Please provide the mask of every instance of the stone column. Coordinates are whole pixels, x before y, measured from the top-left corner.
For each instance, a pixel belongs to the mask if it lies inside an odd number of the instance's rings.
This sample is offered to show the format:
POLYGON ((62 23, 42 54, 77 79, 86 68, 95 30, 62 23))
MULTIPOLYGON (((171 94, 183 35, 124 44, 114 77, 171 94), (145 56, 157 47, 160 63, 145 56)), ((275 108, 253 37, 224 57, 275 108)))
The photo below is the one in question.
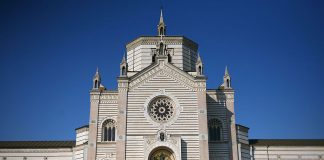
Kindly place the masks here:
POLYGON ((238 156, 237 141, 236 124, 235 120, 234 103, 234 90, 230 89, 226 89, 224 92, 225 98, 226 106, 228 110, 228 115, 229 125, 231 149, 232 153, 231 155, 231 159, 236 160, 238 160, 238 156))
POLYGON ((206 79, 203 75, 202 77, 196 77, 196 85, 198 108, 198 112, 199 140, 199 154, 200 160, 209 160, 209 156, 208 139, 208 128, 207 113, 206 94, 206 79))
POLYGON ((238 147, 237 145, 238 151, 238 160, 242 160, 241 149, 242 146, 241 143, 238 143, 238 147))
POLYGON ((88 142, 88 146, 87 159, 90 160, 95 160, 96 158, 96 149, 97 139, 98 121, 98 111, 100 100, 100 98, 101 92, 98 90, 94 91, 91 91, 90 96, 90 114, 89 125, 88 142))
POLYGON ((126 158, 126 127, 127 106, 128 86, 128 78, 126 77, 119 77, 118 80, 118 110, 117 125, 117 129, 116 148, 116 159, 119 160, 125 160, 126 158))

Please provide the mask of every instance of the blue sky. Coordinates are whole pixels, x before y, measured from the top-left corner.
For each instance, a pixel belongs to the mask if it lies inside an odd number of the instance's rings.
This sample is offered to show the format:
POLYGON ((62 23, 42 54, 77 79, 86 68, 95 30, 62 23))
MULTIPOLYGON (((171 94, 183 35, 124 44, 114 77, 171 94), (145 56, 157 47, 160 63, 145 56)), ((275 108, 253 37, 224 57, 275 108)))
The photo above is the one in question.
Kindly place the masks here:
POLYGON ((96 67, 100 68, 103 84, 109 89, 116 89, 116 78, 119 73, 119 64, 125 51, 125 44, 141 35, 155 35, 160 12, 160 5, 164 6, 164 17, 169 35, 184 35, 199 44, 199 51, 205 65, 205 72, 208 77, 208 88, 216 88, 221 84, 225 66, 228 65, 236 95, 235 107, 237 123, 250 127, 250 138, 324 138, 324 102, 324 76, 324 0, 250 0, 180 1, 162 0, 157 1, 151 0, 126 1, 108 0, 96 1, 58 0, 52 1, 36 0, 28 1, 2 0, 0 4, 0 114, 0 140, 59 140, 74 139, 75 135, 74 129, 88 123, 89 115, 89 92, 96 67))

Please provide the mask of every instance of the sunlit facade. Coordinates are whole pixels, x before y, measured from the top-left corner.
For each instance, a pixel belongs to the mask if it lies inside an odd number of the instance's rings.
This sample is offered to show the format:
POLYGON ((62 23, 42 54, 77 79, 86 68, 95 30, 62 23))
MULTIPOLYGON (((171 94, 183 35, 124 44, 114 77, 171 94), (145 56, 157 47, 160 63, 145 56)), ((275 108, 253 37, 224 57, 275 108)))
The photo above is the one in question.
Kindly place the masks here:
POLYGON ((151 36, 142 36, 126 44, 126 52, 119 66, 120 74, 117 80, 118 90, 107 90, 101 80, 101 74, 98 69, 93 78, 93 84, 90 93, 90 114, 89 124, 76 129, 76 141, 54 141, 0 142, 0 159, 5 160, 25 160, 29 159, 36 160, 210 160, 293 159, 324 159, 324 140, 249 140, 247 127, 235 123, 234 100, 235 93, 231 84, 231 77, 226 66, 224 75, 218 75, 224 79, 216 89, 206 89, 206 79, 203 61, 198 53, 198 43, 185 37, 168 35, 162 12, 157 29, 157 35, 151 36))

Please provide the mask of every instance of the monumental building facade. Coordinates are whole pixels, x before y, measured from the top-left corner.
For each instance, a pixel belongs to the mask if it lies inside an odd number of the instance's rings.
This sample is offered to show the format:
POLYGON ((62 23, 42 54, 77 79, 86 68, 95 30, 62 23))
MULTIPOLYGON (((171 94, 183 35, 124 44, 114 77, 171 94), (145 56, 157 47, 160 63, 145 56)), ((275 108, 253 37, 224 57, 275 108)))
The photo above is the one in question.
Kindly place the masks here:
POLYGON ((320 140, 315 141, 307 140, 248 140, 248 128, 235 123, 234 100, 234 91, 231 85, 231 77, 226 67, 223 77, 223 83, 216 89, 207 89, 203 62, 198 53, 198 44, 192 40, 182 36, 167 35, 167 30, 161 10, 161 14, 156 36, 142 36, 132 41, 126 45, 127 54, 123 57, 119 67, 121 75, 117 78, 118 90, 107 90, 101 82, 101 75, 98 68, 93 78, 93 84, 90 93, 90 115, 89 124, 76 129, 76 140, 72 141, 0 142, 0 157, 4 160, 25 160, 29 159, 38 160, 133 160, 228 160, 255 159, 324 159, 324 141, 320 140))

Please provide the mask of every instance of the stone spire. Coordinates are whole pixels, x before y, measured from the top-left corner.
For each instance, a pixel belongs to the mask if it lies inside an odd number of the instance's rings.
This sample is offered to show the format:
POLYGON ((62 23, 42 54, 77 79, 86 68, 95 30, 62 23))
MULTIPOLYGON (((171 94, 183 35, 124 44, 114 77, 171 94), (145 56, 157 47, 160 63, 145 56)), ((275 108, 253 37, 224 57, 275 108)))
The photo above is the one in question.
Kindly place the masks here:
POLYGON ((101 84, 101 77, 99 71, 99 69, 98 66, 95 74, 93 78, 93 89, 99 89, 99 88, 101 84))
POLYGON ((199 53, 198 52, 197 62, 195 63, 202 63, 202 61, 199 53))
POLYGON ((122 60, 120 64, 120 76, 125 77, 127 76, 128 64, 127 66, 126 57, 124 53, 122 60))
POLYGON ((225 70, 225 76, 229 76, 228 69, 226 65, 225 70))
POLYGON ((121 64, 126 63, 126 57, 124 53, 121 64))
POLYGON ((163 11, 161 7, 160 18, 159 24, 160 24, 164 23, 163 16, 163 11))
POLYGON ((222 89, 232 89, 231 84, 231 79, 228 69, 227 65, 225 68, 225 73, 223 79, 223 84, 219 87, 222 89))
POLYGON ((94 78, 95 80, 96 78, 100 79, 101 77, 100 78, 99 68, 97 66, 96 72, 94 78))
POLYGON ((203 75, 203 65, 199 52, 198 55, 196 63, 196 68, 197 76, 199 76, 203 75))
POLYGON ((162 7, 161 9, 160 18, 158 26, 158 35, 161 36, 165 36, 166 32, 166 26, 164 22, 163 15, 162 7))

